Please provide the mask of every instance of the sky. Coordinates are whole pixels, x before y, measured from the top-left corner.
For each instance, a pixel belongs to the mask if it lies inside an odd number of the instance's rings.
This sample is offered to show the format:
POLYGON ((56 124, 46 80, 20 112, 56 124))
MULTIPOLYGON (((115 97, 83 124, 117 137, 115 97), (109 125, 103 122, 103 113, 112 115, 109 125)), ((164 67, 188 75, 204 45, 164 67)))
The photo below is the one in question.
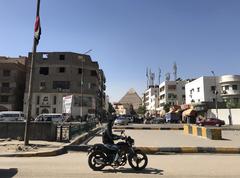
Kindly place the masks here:
MULTIPOLYGON (((173 73, 173 63, 176 62, 178 69, 177 75, 183 79, 192 78, 196 78, 202 76, 212 76, 211 71, 214 71, 216 75, 233 74, 240 74, 240 1, 236 0, 41 0, 40 13, 42 32, 41 38, 38 46, 37 51, 41 52, 64 51, 82 53, 92 49, 90 53, 92 60, 97 61, 105 73, 106 79, 107 93, 110 97, 111 102, 118 102, 130 88, 134 88, 138 93, 140 97, 146 88, 146 69, 147 67, 157 74, 159 67, 162 72, 161 81, 164 81, 164 77, 167 72, 173 73)), ((0 56, 10 56, 8 57, 27 56, 32 51, 33 39, 33 29, 36 11, 36 0, 1 0, 0 13, 0 56)))

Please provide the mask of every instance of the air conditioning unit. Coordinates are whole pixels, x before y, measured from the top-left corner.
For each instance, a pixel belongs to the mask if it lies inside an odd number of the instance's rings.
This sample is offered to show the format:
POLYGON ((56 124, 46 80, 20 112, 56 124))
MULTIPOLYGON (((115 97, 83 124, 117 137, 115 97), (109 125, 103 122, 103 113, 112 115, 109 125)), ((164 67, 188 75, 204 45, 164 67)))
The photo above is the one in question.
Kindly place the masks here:
POLYGON ((39 90, 43 90, 47 87, 44 86, 41 86, 40 85, 39 90))

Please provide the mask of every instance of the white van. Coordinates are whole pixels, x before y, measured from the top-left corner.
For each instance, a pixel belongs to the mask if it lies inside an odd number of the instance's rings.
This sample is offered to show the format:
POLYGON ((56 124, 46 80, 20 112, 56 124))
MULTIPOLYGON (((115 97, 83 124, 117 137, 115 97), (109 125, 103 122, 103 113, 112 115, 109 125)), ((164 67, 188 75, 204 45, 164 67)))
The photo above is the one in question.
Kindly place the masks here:
POLYGON ((3 111, 1 112, 0 113, 0 121, 24 121, 24 116, 23 112, 19 111, 3 111))
POLYGON ((47 121, 50 122, 62 122, 64 121, 64 117, 63 116, 61 113, 50 113, 46 114, 41 114, 36 117, 35 121, 37 122, 41 121, 40 122, 42 121, 43 122, 47 121))

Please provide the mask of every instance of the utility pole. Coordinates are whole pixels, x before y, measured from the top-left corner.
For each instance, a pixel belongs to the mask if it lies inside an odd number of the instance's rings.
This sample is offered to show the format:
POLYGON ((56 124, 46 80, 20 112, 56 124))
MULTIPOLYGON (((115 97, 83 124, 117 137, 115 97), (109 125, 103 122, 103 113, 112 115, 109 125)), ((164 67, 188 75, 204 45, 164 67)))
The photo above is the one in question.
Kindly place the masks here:
MULTIPOLYGON (((34 67, 34 61, 36 53, 37 45, 38 42, 36 38, 34 36, 33 45, 32 54, 30 67, 29 78, 28 90, 27 103, 26 111, 27 113, 27 118, 25 126, 24 141, 24 146, 29 145, 29 127, 31 119, 31 110, 32 92, 33 71, 34 67)), ((40 0, 37 0, 37 4, 36 17, 39 17, 40 5, 40 0)))
POLYGON ((212 73, 214 77, 215 87, 215 101, 216 115, 218 119, 218 101, 217 94, 218 96, 217 86, 216 77, 214 71, 211 71, 211 73, 212 73))
POLYGON ((83 66, 84 68, 83 63, 84 58, 82 56, 81 63, 82 72, 81 75, 81 108, 80 112, 82 112, 80 114, 83 120, 83 83, 84 85, 83 78, 84 80, 83 75, 84 71, 83 66))

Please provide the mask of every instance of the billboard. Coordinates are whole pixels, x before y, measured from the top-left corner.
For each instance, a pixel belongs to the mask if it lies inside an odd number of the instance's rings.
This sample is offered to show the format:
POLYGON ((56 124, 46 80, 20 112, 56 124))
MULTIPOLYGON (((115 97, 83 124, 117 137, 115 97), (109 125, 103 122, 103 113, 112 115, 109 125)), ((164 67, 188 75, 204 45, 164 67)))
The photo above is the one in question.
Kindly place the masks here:
POLYGON ((72 110, 71 112, 72 105, 73 95, 71 95, 63 97, 63 113, 66 113, 71 114, 72 110))

